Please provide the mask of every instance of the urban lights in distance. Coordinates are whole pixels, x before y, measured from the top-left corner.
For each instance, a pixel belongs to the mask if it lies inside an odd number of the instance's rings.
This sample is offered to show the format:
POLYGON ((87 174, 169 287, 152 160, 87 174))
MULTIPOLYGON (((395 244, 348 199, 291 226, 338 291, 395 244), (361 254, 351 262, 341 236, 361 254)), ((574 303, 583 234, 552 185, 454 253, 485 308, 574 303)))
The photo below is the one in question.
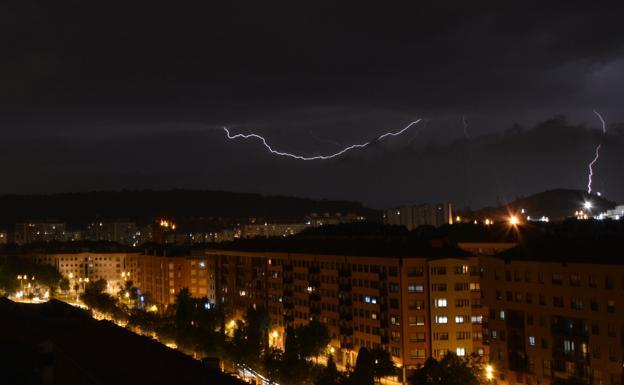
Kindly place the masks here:
POLYGON ((583 205, 584 209, 587 210, 591 210, 593 206, 591 201, 585 201, 583 205))
POLYGON ((517 226, 520 222, 519 218, 515 215, 511 215, 508 219, 508 223, 513 226, 517 226))

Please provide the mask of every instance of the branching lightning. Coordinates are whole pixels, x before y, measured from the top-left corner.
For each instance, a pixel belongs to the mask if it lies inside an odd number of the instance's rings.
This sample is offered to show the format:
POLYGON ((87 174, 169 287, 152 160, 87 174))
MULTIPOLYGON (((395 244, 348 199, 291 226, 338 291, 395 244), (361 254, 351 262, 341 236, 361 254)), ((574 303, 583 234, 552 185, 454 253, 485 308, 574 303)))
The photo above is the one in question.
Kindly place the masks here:
POLYGON ((375 139, 364 143, 351 145, 335 153, 329 155, 307 156, 298 155, 280 151, 273 149, 267 142, 265 138, 257 134, 231 134, 229 128, 223 127, 228 139, 232 140, 237 139, 256 139, 260 141, 269 152, 275 155, 282 156, 305 161, 326 160, 337 157, 351 150, 366 147, 376 141, 378 141, 390 136, 398 136, 404 133, 411 127, 419 123, 423 119, 417 119, 406 126, 402 129, 396 132, 390 132, 380 135, 375 139))
MULTIPOLYGON (((595 150, 595 156, 588 166, 588 180, 587 189, 589 195, 592 191, 593 173, 593 168, 599 159, 600 154, 601 144, 598 144, 595 150)), ((601 114, 597 110, 593 110, 594 114, 598 117, 601 122, 602 126, 603 135, 606 135, 607 130, 605 121, 601 114)))

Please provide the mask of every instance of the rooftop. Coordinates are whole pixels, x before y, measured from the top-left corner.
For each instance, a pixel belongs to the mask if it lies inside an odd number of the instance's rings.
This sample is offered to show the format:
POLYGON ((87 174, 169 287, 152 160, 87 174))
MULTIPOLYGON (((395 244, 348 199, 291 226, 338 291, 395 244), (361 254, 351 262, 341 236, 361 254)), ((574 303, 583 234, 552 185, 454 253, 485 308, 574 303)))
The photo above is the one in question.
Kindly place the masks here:
MULTIPOLYGON (((15 375, 21 376, 26 375, 31 376, 47 365, 54 363, 54 383, 73 384, 116 384, 120 385, 153 384, 172 385, 197 384, 214 384, 239 385, 244 383, 231 376, 211 369, 196 360, 146 337, 137 335, 108 321, 98 321, 90 317, 85 311, 55 300, 42 304, 31 304, 15 303, 5 298, 0 299, 0 346, 10 346, 17 355, 13 359, 17 361, 20 357, 29 356, 35 358, 30 365, 35 367, 28 368, 16 362, 15 370, 21 373, 11 373, 11 365, 7 363, 8 370, 3 371, 5 378, 15 375), (47 358, 41 352, 44 345, 52 348, 52 357, 47 358)), ((13 354, 5 352, 6 358, 10 360, 13 354)))

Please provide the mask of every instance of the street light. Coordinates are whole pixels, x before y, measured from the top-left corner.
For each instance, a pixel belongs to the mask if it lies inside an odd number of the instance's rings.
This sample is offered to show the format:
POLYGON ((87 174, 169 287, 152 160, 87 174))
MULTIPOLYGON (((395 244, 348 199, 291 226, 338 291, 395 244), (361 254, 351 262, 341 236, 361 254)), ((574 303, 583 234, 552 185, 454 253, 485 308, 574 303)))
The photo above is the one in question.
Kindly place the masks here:
POLYGON ((487 380, 492 380, 494 376, 493 371, 493 367, 491 364, 487 364, 485 368, 485 376, 487 380))

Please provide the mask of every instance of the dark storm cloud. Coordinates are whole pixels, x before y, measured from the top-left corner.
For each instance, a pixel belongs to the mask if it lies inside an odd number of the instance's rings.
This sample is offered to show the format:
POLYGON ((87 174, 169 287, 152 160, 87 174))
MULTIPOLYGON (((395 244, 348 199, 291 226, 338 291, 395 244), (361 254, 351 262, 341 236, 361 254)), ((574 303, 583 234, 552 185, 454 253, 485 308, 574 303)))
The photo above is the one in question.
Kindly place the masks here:
MULTIPOLYGON (((363 142, 421 116, 432 120, 427 127, 406 137, 443 152, 462 133, 461 115, 467 115, 471 136, 508 129, 515 121, 529 126, 562 112, 573 121, 596 125, 591 109, 599 108, 611 122, 622 121, 624 29, 620 28, 622 5, 579 2, 498 2, 491 4, 468 2, 279 1, 177 2, 111 2, 10 0, 0 4, 0 39, 3 54, 0 63, 0 119, 4 142, 29 156, 11 175, 2 191, 42 191, 134 187, 203 187, 365 199, 376 204, 423 199, 444 194, 431 184, 407 188, 402 196, 360 184, 365 172, 385 166, 400 171, 381 172, 389 185, 398 185, 420 159, 414 152, 397 151, 396 142, 382 144, 392 150, 370 164, 360 158, 347 157, 328 170, 325 165, 298 164, 267 156, 256 143, 226 143, 215 127, 226 124, 242 132, 252 129, 265 133, 278 148, 315 154, 337 149, 333 143, 363 142), (280 182, 284 174, 294 179, 290 183, 280 182), (362 167, 345 167, 356 159, 362 167), (29 179, 30 171, 44 179, 29 179)), ((444 162, 432 169, 418 169, 419 175, 455 175, 465 160, 452 158, 458 164, 444 162)), ((551 165, 568 156, 559 139, 548 143, 551 165)), ((475 202, 485 195, 465 190, 450 198, 475 202)), ((528 191, 546 188, 544 180, 529 179, 523 187, 528 191)), ((509 159, 510 166, 524 167, 520 160, 509 159)))

